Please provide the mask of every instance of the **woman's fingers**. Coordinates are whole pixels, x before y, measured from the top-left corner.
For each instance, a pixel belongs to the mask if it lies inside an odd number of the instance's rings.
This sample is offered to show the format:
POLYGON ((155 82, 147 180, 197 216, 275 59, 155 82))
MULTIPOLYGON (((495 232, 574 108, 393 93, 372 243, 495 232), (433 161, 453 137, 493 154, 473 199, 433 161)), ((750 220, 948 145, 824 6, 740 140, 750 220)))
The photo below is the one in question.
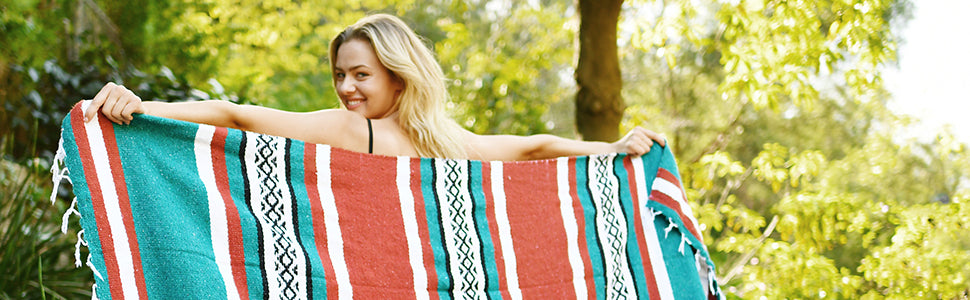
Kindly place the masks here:
POLYGON ((624 149, 626 153, 639 156, 650 152, 651 148, 655 142, 664 147, 666 146, 666 137, 662 134, 637 126, 632 129, 619 143, 624 149))
POLYGON ((662 134, 657 133, 651 130, 646 129, 638 126, 634 129, 643 134, 649 139, 658 143, 665 148, 666 144, 666 137, 662 134))
POLYGON ((98 111, 107 99, 109 95, 112 91, 115 84, 110 82, 104 86, 92 100, 91 104, 87 109, 84 114, 84 119, 87 123, 87 121, 93 120, 98 111))
POLYGON ((106 118, 112 122, 119 124, 128 124, 132 119, 132 114, 139 110, 141 99, 131 91, 123 86, 108 82, 99 92, 94 98, 84 115, 85 121, 89 121, 93 119, 99 110, 103 113, 106 118))
POLYGON ((137 105, 133 103, 128 103, 124 108, 121 113, 124 117, 125 124, 130 124, 130 123, 133 118, 133 112, 134 114, 136 107, 137 109, 137 105))

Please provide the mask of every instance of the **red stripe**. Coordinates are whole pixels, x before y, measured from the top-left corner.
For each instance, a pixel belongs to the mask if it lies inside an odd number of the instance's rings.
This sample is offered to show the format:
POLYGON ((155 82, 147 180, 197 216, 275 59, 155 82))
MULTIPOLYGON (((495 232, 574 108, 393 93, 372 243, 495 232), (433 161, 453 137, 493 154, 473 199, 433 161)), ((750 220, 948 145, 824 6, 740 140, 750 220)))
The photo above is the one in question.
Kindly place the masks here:
POLYGON ((486 215, 494 251, 494 262, 497 268, 499 288, 504 299, 510 299, 511 297, 508 286, 504 259, 504 255, 502 251, 502 245, 497 225, 494 198, 491 187, 491 170, 489 162, 482 162, 482 169, 481 174, 482 182, 482 189, 484 193, 486 205, 486 215))
MULTIPOLYGON (((702 238, 698 231, 694 226, 693 222, 687 217, 681 209, 680 203, 675 200, 664 192, 655 189, 651 191, 650 199, 670 208, 677 212, 682 222, 690 233, 691 232, 698 240, 703 242, 702 238)), ((662 168, 658 168, 657 176, 680 187, 680 184, 672 174, 662 168)), ((683 193, 682 187, 680 189, 681 193, 683 193)))
POLYGON ((571 157, 568 161, 568 177, 570 189, 570 194, 572 201, 577 223, 578 241, 578 245, 581 257, 584 262, 584 272, 586 281, 588 297, 590 299, 596 299, 596 291, 592 265, 589 263, 591 260, 589 255, 589 251, 586 239, 585 218, 585 212, 578 196, 576 177, 576 157, 571 157))
POLYGON ((126 237, 132 257, 133 270, 135 278, 136 287, 138 291, 139 298, 146 299, 147 293, 142 264, 132 212, 124 174, 116 139, 114 132, 114 124, 105 118, 99 118, 99 124, 101 128, 110 168, 112 171, 113 178, 125 229, 128 236, 126 237))
POLYGON ((665 179, 677 186, 679 188, 683 189, 680 182, 675 175, 666 169, 664 168, 658 168, 657 175, 657 176, 665 179))
POLYGON ((396 186, 396 157, 374 156, 333 148, 331 154, 331 167, 332 183, 343 241, 345 260, 347 264, 350 282, 354 287, 354 296, 364 299, 415 298, 413 276, 409 260, 409 253, 399 199, 399 195, 396 186))
POLYGON ((650 199, 666 206, 675 210, 681 219, 683 224, 687 227, 688 231, 700 240, 700 236, 697 231, 692 224, 681 211, 677 202, 672 198, 664 193, 657 190, 654 190, 651 194, 650 199))
POLYGON ((646 236, 643 230, 643 218, 640 217, 642 212, 640 208, 647 203, 640 203, 637 186, 638 184, 634 167, 631 158, 628 156, 623 160, 624 168, 627 172, 633 207, 633 218, 636 237, 636 242, 640 250, 640 254, 649 295, 649 299, 660 299, 659 289, 656 283, 655 276, 649 256, 649 250, 646 244, 646 236))
POLYGON ((572 270, 568 257, 568 245, 561 214, 552 212, 560 211, 560 203, 558 193, 555 160, 544 161, 505 163, 503 175, 510 229, 512 238, 515 242, 513 247, 518 267, 516 271, 523 299, 556 299, 577 298, 572 283, 572 270))
MULTIPOLYGON (((73 107, 71 114, 71 123, 83 168, 87 185, 90 193, 96 221, 99 229, 98 234, 101 244, 102 252, 107 273, 106 275, 110 289, 110 293, 113 299, 124 299, 120 278, 120 273, 117 261, 111 232, 104 203, 104 199, 94 163, 83 118, 83 112, 81 109, 81 101, 73 107)), ((102 115, 98 118, 104 118, 102 115)))
POLYGON ((325 276, 327 296, 334 299, 338 298, 338 292, 339 288, 335 279, 335 273, 332 261, 329 255, 325 218, 319 194, 316 164, 316 145, 311 143, 306 143, 304 149, 305 183, 307 190, 308 200, 311 206, 312 223, 314 230, 314 236, 315 244, 318 254, 322 261, 325 276))
POLYGON ((227 134, 227 129, 223 127, 216 127, 210 144, 214 176, 217 188, 224 202, 228 233, 228 238, 231 270, 234 282, 241 299, 249 299, 246 276, 244 250, 242 233, 238 211, 232 198, 230 193, 229 182, 225 157, 225 141, 227 134))
POLYGON ((421 163, 420 159, 412 158, 410 166, 410 185, 414 201, 415 217, 418 228, 418 233, 422 246, 426 246, 422 250, 424 266, 427 276, 428 284, 426 288, 429 292, 430 299, 440 299, 437 290, 438 279, 435 265, 434 254, 430 245, 430 241, 425 202, 423 197, 421 175, 421 163))
MULTIPOLYGON (((680 203, 675 200, 661 191, 656 191, 659 193, 651 193, 651 199, 654 199, 653 194, 659 194, 658 197, 661 198, 665 197, 664 201, 656 200, 675 210, 678 214, 682 222, 687 228, 699 241, 703 242, 703 238, 691 220, 682 210, 680 203)), ((683 188, 679 180, 669 171, 663 168, 658 168, 657 176, 664 179, 678 187, 678 190, 681 194, 681 199, 687 199, 683 188)), ((687 203, 683 203, 684 205, 688 205, 687 203)))

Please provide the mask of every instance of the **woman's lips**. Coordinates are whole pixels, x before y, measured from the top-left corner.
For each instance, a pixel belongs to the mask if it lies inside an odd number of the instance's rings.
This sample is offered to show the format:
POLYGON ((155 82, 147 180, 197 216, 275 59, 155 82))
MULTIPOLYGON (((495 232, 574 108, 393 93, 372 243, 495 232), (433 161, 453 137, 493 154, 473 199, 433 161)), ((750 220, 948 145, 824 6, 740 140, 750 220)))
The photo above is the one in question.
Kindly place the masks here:
POLYGON ((359 100, 348 100, 345 102, 345 106, 346 106, 348 110, 352 110, 360 106, 364 101, 365 100, 361 100, 357 99, 359 100))

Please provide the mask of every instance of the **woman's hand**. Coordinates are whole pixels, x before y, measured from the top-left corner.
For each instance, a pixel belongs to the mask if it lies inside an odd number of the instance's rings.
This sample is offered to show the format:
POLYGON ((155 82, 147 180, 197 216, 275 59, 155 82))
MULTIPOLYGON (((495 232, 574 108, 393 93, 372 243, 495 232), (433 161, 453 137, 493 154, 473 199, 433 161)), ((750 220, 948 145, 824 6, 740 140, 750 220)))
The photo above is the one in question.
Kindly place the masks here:
POLYGON ((133 118, 131 114, 138 113, 147 113, 147 110, 143 104, 141 98, 128 89, 121 85, 109 82, 105 85, 93 99, 91 104, 85 112, 84 115, 85 122, 93 120, 99 109, 110 121, 119 124, 129 124, 133 118))
POLYGON ((611 144, 617 153, 625 153, 636 156, 642 155, 648 153, 655 142, 659 143, 662 146, 666 146, 666 138, 663 134, 659 134, 650 130, 637 126, 621 139, 611 144))

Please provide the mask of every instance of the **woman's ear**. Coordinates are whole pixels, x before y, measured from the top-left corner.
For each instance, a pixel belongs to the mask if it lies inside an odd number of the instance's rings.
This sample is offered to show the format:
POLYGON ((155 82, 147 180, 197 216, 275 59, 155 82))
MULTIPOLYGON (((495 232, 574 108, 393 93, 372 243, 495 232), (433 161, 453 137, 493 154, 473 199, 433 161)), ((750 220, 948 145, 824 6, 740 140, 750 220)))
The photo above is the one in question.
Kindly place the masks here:
POLYGON ((401 76, 397 76, 397 74, 393 74, 394 80, 395 89, 399 92, 404 91, 404 86, 405 88, 406 84, 401 76))
POLYGON ((395 74, 392 74, 392 81, 394 85, 395 95, 396 96, 397 96, 401 93, 402 93, 406 86, 406 84, 404 80, 400 77, 395 74))

